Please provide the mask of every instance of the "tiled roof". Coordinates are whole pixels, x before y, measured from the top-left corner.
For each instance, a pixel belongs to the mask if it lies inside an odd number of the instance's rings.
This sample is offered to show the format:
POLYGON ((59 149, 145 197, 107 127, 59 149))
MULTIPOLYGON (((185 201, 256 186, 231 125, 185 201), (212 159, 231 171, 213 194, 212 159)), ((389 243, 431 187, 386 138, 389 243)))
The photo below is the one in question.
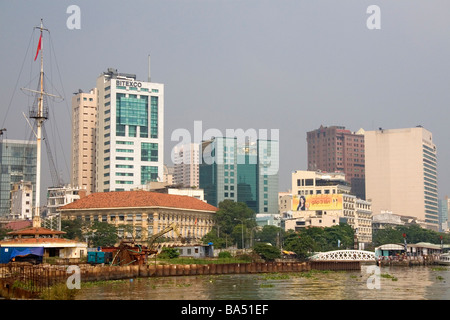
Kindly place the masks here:
POLYGON ((29 227, 32 225, 32 221, 30 220, 20 220, 16 221, 12 221, 8 223, 4 226, 5 229, 14 230, 12 231, 18 230, 29 227))
POLYGON ((59 244, 63 245, 67 245, 71 244, 71 245, 80 243, 79 241, 71 240, 63 238, 16 238, 12 239, 8 239, 2 240, 0 242, 0 246, 6 246, 11 245, 9 246, 26 245, 31 245, 29 246, 38 245, 51 245, 51 244, 55 245, 59 244))
POLYGON ((14 231, 8 232, 9 235, 37 235, 35 234, 42 235, 52 235, 65 234, 66 232, 54 230, 49 229, 41 227, 32 227, 28 228, 14 231))
POLYGON ((188 196, 166 194, 140 190, 136 191, 124 191, 108 192, 92 193, 85 197, 75 201, 60 208, 60 210, 83 209, 116 208, 168 207, 191 210, 214 211, 214 212, 218 210, 218 208, 196 198, 188 196))

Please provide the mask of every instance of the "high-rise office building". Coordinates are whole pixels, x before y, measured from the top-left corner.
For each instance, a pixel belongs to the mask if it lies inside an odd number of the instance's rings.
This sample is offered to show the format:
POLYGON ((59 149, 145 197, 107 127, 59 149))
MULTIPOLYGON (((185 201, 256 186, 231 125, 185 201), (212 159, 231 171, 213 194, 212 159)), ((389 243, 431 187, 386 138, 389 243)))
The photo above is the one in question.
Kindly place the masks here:
POLYGON ((178 146, 178 145, 174 147, 174 170, 173 183, 181 185, 187 187, 199 187, 199 157, 200 149, 199 145, 194 143, 187 144, 178 146))
POLYGON ((109 69, 97 78, 98 100, 96 134, 96 167, 95 188, 96 192, 113 191, 126 191, 146 184, 152 181, 163 181, 164 171, 163 152, 164 88, 163 84, 136 80, 136 75, 131 74, 119 73, 114 69, 109 69))
POLYGON ((200 175, 200 188, 204 190, 205 200, 214 206, 218 206, 220 202, 229 199, 238 202, 243 202, 256 213, 278 213, 278 176, 279 154, 278 141, 268 140, 258 140, 254 142, 239 142, 237 138, 221 137, 216 137, 211 140, 203 142, 201 150, 200 175))
POLYGON ((87 194, 89 194, 94 191, 95 167, 95 139, 97 108, 97 89, 95 88, 86 93, 80 91, 72 97, 72 150, 71 183, 73 187, 85 189, 87 194))
POLYGON ((444 198, 446 199, 440 199, 438 200, 439 214, 439 232, 445 232, 448 230, 449 226, 449 221, 450 205, 450 199, 448 196, 444 198))
POLYGON ((438 231, 438 196, 437 173, 437 156, 436 147, 432 139, 432 133, 419 125, 413 128, 398 129, 367 131, 365 133, 366 197, 372 200, 372 207, 374 214, 378 214, 382 211, 390 211, 396 215, 411 216, 417 218, 429 228, 438 231))
POLYGON ((355 133, 340 126, 322 127, 307 133, 308 171, 342 172, 345 173, 346 181, 352 184, 352 193, 361 199, 365 199, 365 185, 364 181, 365 177, 364 146, 364 135, 359 131, 355 133))
POLYGON ((36 196, 35 192, 36 188, 37 147, 35 141, 29 141, 5 139, 0 142, 0 162, 1 166, 0 173, 0 217, 5 217, 10 214, 11 206, 11 191, 14 184, 22 181, 27 182, 31 182, 33 191, 33 205, 35 202, 36 196))

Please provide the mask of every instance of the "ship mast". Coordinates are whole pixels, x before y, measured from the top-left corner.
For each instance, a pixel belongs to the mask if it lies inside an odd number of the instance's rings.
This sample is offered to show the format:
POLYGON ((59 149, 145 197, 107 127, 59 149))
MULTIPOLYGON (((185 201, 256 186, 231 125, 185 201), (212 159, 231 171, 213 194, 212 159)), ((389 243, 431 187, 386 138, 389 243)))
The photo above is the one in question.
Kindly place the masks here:
POLYGON ((49 32, 49 30, 43 27, 43 21, 42 18, 40 26, 34 28, 40 30, 40 37, 35 59, 40 52, 40 67, 39 90, 33 90, 26 88, 23 89, 37 94, 38 100, 37 110, 34 106, 30 111, 30 118, 35 118, 36 128, 35 134, 37 143, 37 153, 36 176, 36 199, 32 217, 32 223, 33 227, 40 227, 41 225, 40 209, 41 175, 41 160, 42 138, 42 129, 44 121, 48 118, 48 109, 44 107, 44 96, 58 97, 44 91, 44 70, 43 47, 42 43, 43 31, 49 32))
POLYGON ((36 179, 36 197, 34 214, 32 220, 33 227, 41 227, 40 210, 40 196, 41 174, 41 152, 42 132, 42 128, 43 122, 47 119, 47 115, 44 112, 44 90, 43 83, 44 77, 43 60, 42 37, 44 28, 42 19, 41 18, 40 33, 40 54, 41 58, 40 77, 40 89, 38 103, 38 107, 37 114, 33 114, 33 111, 31 111, 30 117, 35 118, 37 129, 37 156, 36 179))

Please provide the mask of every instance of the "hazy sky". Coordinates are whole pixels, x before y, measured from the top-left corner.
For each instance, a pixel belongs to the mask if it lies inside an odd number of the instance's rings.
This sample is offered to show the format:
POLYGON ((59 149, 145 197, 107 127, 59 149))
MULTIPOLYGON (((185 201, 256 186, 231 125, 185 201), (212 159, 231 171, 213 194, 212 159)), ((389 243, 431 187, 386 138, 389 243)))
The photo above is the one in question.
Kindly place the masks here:
POLYGON ((170 142, 171 133, 179 127, 193 132, 195 121, 202 121, 203 130, 217 128, 223 132, 227 129, 278 129, 280 138, 280 191, 290 189, 291 171, 306 170, 306 132, 323 126, 341 125, 352 131, 412 127, 421 125, 433 133, 433 140, 438 149, 439 196, 450 195, 450 110, 450 1, 380 0, 315 0, 251 0, 231 1, 207 0, 121 1, 0 1, 0 97, 0 126, 7 128, 7 139, 28 139, 30 130, 22 114, 32 102, 19 88, 38 85, 35 78, 39 63, 33 61, 38 36, 33 37, 33 27, 39 25, 41 17, 50 30, 53 49, 51 65, 58 66, 46 71, 56 91, 65 96, 64 102, 53 104, 50 119, 46 124, 53 149, 58 151, 57 164, 64 178, 69 183, 70 151, 70 107, 72 93, 80 89, 87 91, 95 86, 96 78, 110 66, 121 72, 137 74, 138 80, 147 80, 149 53, 151 57, 152 82, 165 83, 165 163, 171 165, 170 151, 177 142, 170 142), (371 14, 366 11, 371 4, 380 7, 381 29, 370 30, 366 23, 371 14), (66 22, 72 15, 66 12, 70 4, 80 7, 80 29, 68 29, 66 22))

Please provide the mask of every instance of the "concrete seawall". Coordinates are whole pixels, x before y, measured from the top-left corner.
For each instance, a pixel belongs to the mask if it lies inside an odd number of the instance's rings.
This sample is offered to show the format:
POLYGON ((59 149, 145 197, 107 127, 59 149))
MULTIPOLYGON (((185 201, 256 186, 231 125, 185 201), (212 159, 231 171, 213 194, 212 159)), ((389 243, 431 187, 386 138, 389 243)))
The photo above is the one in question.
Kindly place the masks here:
MULTIPOLYGON (((85 282, 116 280, 147 277, 158 277, 204 275, 245 274, 284 272, 307 272, 313 270, 333 270, 337 271, 346 270, 361 270, 361 264, 356 261, 315 261, 310 262, 265 262, 218 264, 183 264, 163 264, 133 265, 127 266, 91 265, 86 264, 78 265, 79 269, 80 281, 85 282)), ((28 299, 36 296, 38 292, 56 283, 66 283, 73 271, 67 272, 69 266, 59 265, 19 265, 9 264, 0 266, 0 296, 14 298, 28 299), (31 288, 21 288, 14 285, 18 281, 25 284, 33 284, 31 288)))
POLYGON ((361 266, 359 262, 352 261, 338 262, 301 262, 283 263, 279 262, 271 263, 258 262, 250 263, 218 264, 206 264, 208 265, 194 264, 181 265, 175 264, 162 264, 143 266, 134 265, 128 266, 81 266, 81 281, 96 281, 115 280, 142 277, 188 276, 191 275, 210 275, 233 274, 267 273, 278 272, 307 272, 311 270, 334 270, 338 271, 345 270, 360 270, 361 266))
POLYGON ((134 265, 126 266, 80 266, 81 276, 81 281, 95 281, 114 280, 142 277, 188 276, 191 275, 209 275, 232 274, 264 273, 277 272, 306 272, 311 270, 310 264, 306 262, 299 262, 297 263, 245 263, 223 264, 208 264, 204 265, 198 264, 189 264, 185 265, 173 264, 162 264, 143 266, 134 265))

